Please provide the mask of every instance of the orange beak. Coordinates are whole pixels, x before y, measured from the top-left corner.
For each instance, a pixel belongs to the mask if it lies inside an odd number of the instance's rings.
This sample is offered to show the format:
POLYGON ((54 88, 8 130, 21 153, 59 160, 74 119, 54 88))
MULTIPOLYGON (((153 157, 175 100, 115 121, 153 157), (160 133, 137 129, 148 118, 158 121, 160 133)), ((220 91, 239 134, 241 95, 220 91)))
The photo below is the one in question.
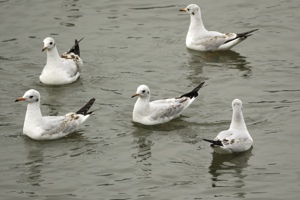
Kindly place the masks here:
POLYGON ((138 96, 140 95, 136 93, 134 94, 133 94, 131 98, 133 98, 137 96, 138 96))
POLYGON ((16 98, 15 102, 22 101, 26 100, 22 97, 21 97, 17 99, 16 98))
POLYGON ((47 45, 46 47, 43 47, 42 52, 47 49, 47 45))
POLYGON ((182 12, 186 12, 186 11, 185 7, 184 9, 183 9, 178 10, 182 12))

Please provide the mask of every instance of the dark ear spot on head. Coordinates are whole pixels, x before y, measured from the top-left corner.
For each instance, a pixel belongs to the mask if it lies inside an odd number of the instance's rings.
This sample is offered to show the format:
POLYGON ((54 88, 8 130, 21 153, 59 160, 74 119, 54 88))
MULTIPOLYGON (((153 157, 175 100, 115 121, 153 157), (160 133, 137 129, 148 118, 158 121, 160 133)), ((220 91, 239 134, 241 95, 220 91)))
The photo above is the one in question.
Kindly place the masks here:
POLYGON ((194 12, 192 12, 192 15, 194 15, 194 12))
POLYGON ((40 100, 37 98, 36 101, 37 102, 40 100))

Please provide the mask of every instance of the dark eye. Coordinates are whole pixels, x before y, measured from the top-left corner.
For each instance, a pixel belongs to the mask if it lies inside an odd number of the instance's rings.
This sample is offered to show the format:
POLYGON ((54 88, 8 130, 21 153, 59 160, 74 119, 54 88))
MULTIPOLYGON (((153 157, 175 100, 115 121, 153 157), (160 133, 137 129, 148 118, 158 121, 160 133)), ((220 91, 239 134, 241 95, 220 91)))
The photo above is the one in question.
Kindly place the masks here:
POLYGON ((189 7, 187 10, 188 11, 190 11, 189 7))
POLYGON ((30 99, 34 98, 32 97, 34 96, 29 96, 30 99))
POLYGON ((142 93, 145 93, 145 90, 143 90, 142 93))
POLYGON ((51 45, 54 43, 52 42, 48 43, 51 45))

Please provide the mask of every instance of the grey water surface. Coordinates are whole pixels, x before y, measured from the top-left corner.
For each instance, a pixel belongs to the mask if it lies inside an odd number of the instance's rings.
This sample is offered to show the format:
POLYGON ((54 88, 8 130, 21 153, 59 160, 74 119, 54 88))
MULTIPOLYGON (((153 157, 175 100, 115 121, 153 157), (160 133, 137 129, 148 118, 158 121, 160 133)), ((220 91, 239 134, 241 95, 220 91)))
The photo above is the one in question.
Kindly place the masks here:
POLYGON ((0 135, 0 199, 84 200, 103 199, 180 199, 231 199, 235 198, 256 199, 300 199, 299 142, 300 116, 300 46, 299 42, 300 0, 228 1, 205 0, 199 1, 157 0, 149 1, 129 0, 83 1, 77 0, 41 1, 0 0, 0 90, 1 94, 0 135), (41 108, 44 115, 62 115, 78 109, 92 97, 97 98, 93 108, 99 110, 76 132, 68 137, 52 141, 35 141, 21 134, 26 108, 25 102, 14 103, 15 99, 21 96, 30 88, 38 90, 42 96, 41 108), (154 126, 145 126, 131 122, 132 110, 136 99, 130 98, 140 84, 145 84, 150 87, 153 100, 174 97, 189 91, 202 81, 206 82, 198 98, 180 117, 166 124, 154 126), (230 51, 202 53, 188 50, 185 46, 185 39, 189 24, 189 15, 178 11, 192 2, 201 6, 204 23, 207 29, 225 32, 242 32, 259 28, 253 35, 230 51), (39 76, 46 61, 46 52, 41 52, 43 39, 49 36, 54 38, 61 54, 74 44, 74 39, 84 37, 80 44, 84 68, 80 79, 73 84, 61 86, 47 86, 39 83, 39 76), (249 131, 254 140, 254 148, 244 154, 225 156, 215 155, 203 138, 213 139, 219 132, 228 128, 231 120, 231 101, 236 98, 243 100, 243 111, 249 131))

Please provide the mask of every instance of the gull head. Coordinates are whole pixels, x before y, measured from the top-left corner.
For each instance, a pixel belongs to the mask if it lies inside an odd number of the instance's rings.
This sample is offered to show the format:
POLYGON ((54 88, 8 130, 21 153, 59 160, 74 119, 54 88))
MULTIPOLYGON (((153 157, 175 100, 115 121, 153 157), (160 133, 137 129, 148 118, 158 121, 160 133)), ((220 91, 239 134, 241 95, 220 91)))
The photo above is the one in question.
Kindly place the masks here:
POLYGON ((191 15, 201 14, 200 13, 200 7, 198 5, 194 4, 191 4, 189 5, 185 8, 184 9, 180 9, 179 11, 184 12, 186 12, 190 14, 191 15))
POLYGON ((42 51, 47 50, 51 50, 54 46, 55 48, 55 42, 53 38, 49 37, 48 37, 44 39, 43 42, 44 45, 42 51))
POLYGON ((31 89, 27 91, 23 96, 24 97, 21 97, 15 100, 15 102, 21 101, 25 101, 29 103, 39 102, 40 100, 40 96, 39 92, 33 89, 31 89))
POLYGON ((141 98, 145 98, 149 97, 150 93, 150 90, 148 86, 144 85, 140 85, 137 89, 136 93, 132 95, 132 98, 138 96, 141 98))
POLYGON ((232 109, 235 111, 243 109, 242 108, 242 101, 238 99, 234 99, 232 102, 232 109))

